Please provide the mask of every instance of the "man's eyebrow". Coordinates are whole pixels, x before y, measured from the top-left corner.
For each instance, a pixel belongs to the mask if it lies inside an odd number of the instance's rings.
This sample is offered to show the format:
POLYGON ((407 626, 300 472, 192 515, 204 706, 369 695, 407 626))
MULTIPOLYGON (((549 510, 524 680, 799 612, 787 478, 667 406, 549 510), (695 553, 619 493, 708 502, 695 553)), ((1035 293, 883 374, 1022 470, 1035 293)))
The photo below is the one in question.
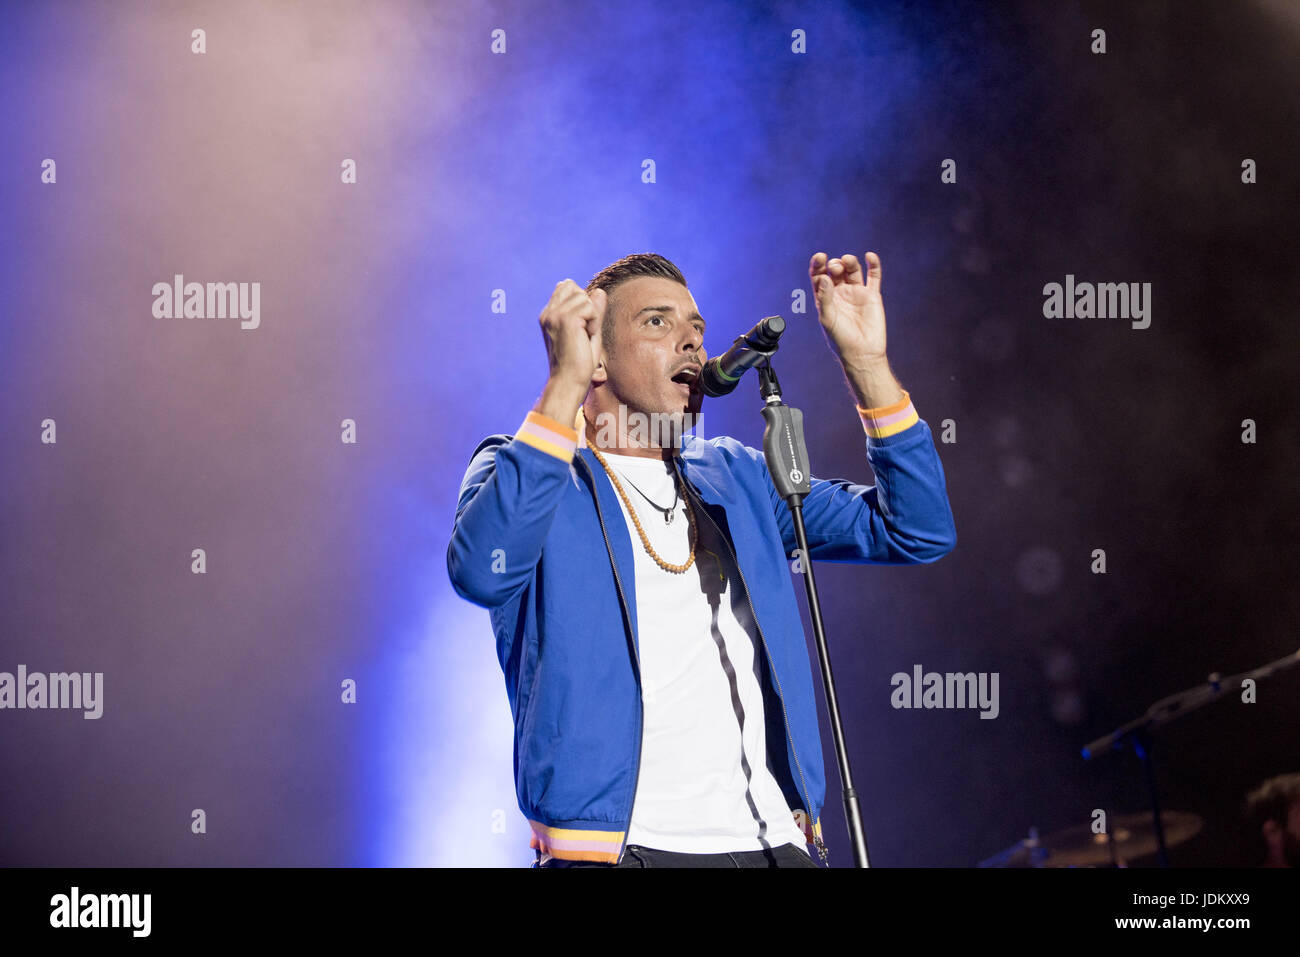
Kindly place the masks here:
MULTIPOLYGON (((660 305, 656 306, 649 306, 638 311, 637 316, 647 312, 671 312, 674 307, 670 305, 660 305)), ((703 324, 707 325, 706 321, 697 311, 688 317, 691 320, 698 320, 703 324)))

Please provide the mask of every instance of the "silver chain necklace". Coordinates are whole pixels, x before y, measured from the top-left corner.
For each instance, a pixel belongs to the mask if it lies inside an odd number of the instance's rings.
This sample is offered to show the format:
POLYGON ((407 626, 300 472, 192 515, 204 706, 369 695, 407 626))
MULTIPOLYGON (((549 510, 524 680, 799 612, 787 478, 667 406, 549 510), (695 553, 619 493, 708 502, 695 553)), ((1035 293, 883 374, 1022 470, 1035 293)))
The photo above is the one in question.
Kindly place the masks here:
POLYGON ((653 507, 664 515, 665 525, 671 525, 676 513, 676 509, 680 496, 680 491, 674 482, 674 500, 671 507, 666 508, 657 504, 638 487, 627 478, 626 474, 619 472, 623 479, 630 485, 653 507))

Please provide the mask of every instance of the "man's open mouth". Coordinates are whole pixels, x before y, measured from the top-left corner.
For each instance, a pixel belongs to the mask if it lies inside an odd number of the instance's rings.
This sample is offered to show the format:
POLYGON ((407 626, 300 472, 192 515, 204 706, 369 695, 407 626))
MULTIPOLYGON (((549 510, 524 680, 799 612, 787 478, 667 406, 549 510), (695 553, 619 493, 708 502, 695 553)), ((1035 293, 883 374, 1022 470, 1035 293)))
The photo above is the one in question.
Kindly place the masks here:
POLYGON ((671 378, 674 383, 685 386, 688 394, 696 389, 701 372, 701 367, 696 364, 692 364, 677 371, 671 378))

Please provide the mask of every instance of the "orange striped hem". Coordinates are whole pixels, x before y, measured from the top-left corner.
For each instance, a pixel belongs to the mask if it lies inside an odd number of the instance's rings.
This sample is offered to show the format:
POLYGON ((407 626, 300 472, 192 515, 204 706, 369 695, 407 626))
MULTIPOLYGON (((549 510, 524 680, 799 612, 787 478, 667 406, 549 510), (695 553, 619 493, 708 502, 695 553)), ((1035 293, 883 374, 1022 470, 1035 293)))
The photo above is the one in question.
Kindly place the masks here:
POLYGON ((532 830, 530 847, 556 858, 611 863, 617 863, 626 832, 551 827, 529 819, 532 830))

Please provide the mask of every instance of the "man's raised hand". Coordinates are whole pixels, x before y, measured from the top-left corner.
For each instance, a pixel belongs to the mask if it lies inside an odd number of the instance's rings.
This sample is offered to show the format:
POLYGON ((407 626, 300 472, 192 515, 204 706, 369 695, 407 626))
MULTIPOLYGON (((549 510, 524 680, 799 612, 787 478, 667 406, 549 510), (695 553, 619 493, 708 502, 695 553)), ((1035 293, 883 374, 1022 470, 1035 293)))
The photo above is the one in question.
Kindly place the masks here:
POLYGON ((882 269, 879 257, 873 252, 867 252, 864 257, 867 267, 866 275, 856 256, 848 253, 832 260, 820 251, 811 258, 809 272, 820 322, 828 341, 843 364, 850 365, 878 362, 886 355, 886 334, 884 309, 880 290, 882 269))
POLYGON ((569 278, 557 284, 548 302, 540 314, 539 321, 547 353, 549 370, 548 381, 535 410, 567 426, 574 421, 579 406, 587 394, 600 361, 601 328, 607 306, 607 292, 596 288, 589 294, 569 278))
POLYGON ((557 283, 549 301, 540 314, 539 320, 548 356, 550 379, 582 390, 584 397, 600 359, 601 325, 607 302, 607 293, 601 289, 595 289, 589 294, 569 278, 557 283))

